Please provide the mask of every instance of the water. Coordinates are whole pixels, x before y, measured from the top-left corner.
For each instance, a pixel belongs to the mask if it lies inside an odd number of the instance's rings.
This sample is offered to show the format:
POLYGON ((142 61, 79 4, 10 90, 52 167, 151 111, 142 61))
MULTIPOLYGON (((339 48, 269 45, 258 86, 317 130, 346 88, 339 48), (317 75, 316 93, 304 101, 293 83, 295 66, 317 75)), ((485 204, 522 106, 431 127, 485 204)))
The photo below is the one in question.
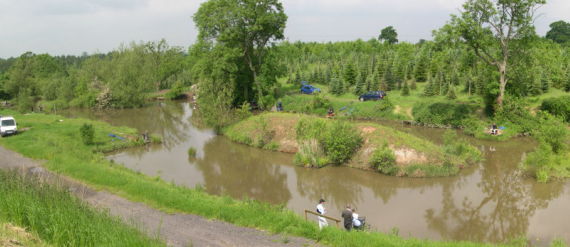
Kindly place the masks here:
MULTIPOLYGON (((399 231, 400 236, 418 238, 484 241, 496 243, 522 234, 529 237, 533 245, 548 245, 554 237, 560 237, 570 243, 570 236, 567 232, 570 216, 567 212, 570 201, 567 180, 557 181, 541 185, 530 178, 525 178, 517 167, 526 154, 538 145, 531 138, 519 138, 505 142, 483 141, 460 135, 485 152, 485 161, 461 170, 458 176, 447 178, 423 179, 400 178, 339 166, 330 166, 320 169, 299 168, 293 165, 293 155, 254 148, 232 142, 203 125, 200 118, 191 108, 189 102, 176 102, 161 102, 145 108, 102 111, 68 110, 64 114, 68 116, 78 116, 106 121, 113 125, 137 128, 141 134, 146 130, 163 136, 163 144, 128 149, 109 154, 108 158, 134 170, 193 188, 198 184, 203 185, 208 193, 217 195, 228 194, 235 198, 248 197, 276 204, 285 202, 288 207, 301 214, 304 209, 315 210, 319 200, 324 197, 328 215, 339 219, 345 204, 350 203, 357 211, 375 229, 385 232, 399 231), (187 151, 190 146, 197 149, 196 158, 188 158, 187 151)), ((380 123, 441 145, 444 130, 405 125, 389 122, 380 123)), ((309 218, 316 221, 315 216, 309 218)))

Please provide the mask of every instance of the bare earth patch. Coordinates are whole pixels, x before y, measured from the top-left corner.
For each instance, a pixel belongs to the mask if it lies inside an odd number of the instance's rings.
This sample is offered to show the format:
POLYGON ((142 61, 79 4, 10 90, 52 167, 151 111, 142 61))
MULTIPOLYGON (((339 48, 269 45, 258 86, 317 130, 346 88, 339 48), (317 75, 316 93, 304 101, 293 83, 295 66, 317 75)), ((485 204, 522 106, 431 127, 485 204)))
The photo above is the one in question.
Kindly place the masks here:
POLYGON ((416 152, 418 151, 414 149, 403 148, 405 149, 396 149, 394 150, 396 157, 396 163, 399 165, 407 165, 415 163, 425 163, 427 162, 427 158, 424 154, 416 152))

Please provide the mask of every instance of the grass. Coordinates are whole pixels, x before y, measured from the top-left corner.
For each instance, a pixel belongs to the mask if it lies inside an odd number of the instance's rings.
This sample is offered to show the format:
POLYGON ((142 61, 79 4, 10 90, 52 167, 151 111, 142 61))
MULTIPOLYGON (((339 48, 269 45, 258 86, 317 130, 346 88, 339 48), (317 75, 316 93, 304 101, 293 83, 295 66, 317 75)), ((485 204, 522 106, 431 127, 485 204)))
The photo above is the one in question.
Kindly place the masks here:
MULTIPOLYGON (((409 134, 380 125, 371 123, 353 123, 362 133, 363 145, 356 150, 352 159, 342 164, 365 170, 377 170, 370 167, 370 159, 374 150, 381 147, 387 141, 391 149, 413 154, 404 162, 399 165, 388 174, 399 176, 418 177, 436 177, 456 175, 461 168, 473 163, 467 161, 480 160, 471 156, 459 157, 455 155, 445 153, 443 148, 432 143, 409 134)), ((316 133, 298 133, 297 125, 302 119, 310 127, 303 131, 322 133, 326 133, 331 121, 338 120, 328 120, 314 116, 306 116, 301 114, 279 113, 265 113, 247 119, 224 129, 224 135, 228 136, 231 140, 253 146, 264 138, 265 133, 270 133, 270 139, 264 142, 276 142, 280 143, 278 151, 291 152, 297 152, 295 159, 296 164, 304 166, 321 167, 331 160, 330 157, 326 157, 316 143, 310 140, 300 140, 299 134, 312 136, 316 133), (285 145, 292 143, 297 144, 293 147, 285 145)))
POLYGON ((0 219, 0 246, 17 246, 40 247, 46 247, 53 246, 43 242, 37 235, 38 234, 33 234, 28 232, 24 229, 20 227, 15 226, 10 223, 3 223, 0 219))
MULTIPOLYGON (((0 139, 0 144, 32 158, 47 160, 45 164, 49 169, 78 180, 98 189, 104 189, 136 202, 141 202, 166 212, 180 212, 196 214, 212 219, 222 220, 237 225, 265 230, 272 233, 281 233, 313 239, 331 246, 517 246, 512 244, 485 244, 481 243, 436 241, 415 238, 405 239, 395 235, 376 231, 366 232, 355 231, 349 232, 331 226, 320 231, 316 222, 308 221, 282 205, 274 205, 246 198, 239 200, 226 196, 216 196, 208 195, 201 188, 191 189, 183 186, 179 186, 138 173, 108 161, 100 151, 110 149, 113 145, 106 135, 109 131, 116 133, 123 131, 135 133, 135 130, 126 128, 118 129, 102 123, 79 119, 63 119, 63 122, 54 122, 53 117, 39 114, 25 115, 9 112, 17 118, 21 127, 25 126, 31 129, 18 135, 0 139), (83 144, 78 136, 79 126, 86 122, 92 123, 95 129, 95 142, 104 148, 95 148, 83 144)), ((71 231, 75 229, 61 221, 52 223, 60 232, 71 231)), ((23 215, 20 207, 16 207, 14 215, 23 215)), ((284 120, 292 118, 291 114, 282 114, 284 120)), ((54 201, 46 201, 48 205, 56 205, 54 201)), ((238 125, 245 129, 250 127, 238 125)), ((40 219, 34 223, 41 224, 40 219)), ((84 233, 87 234, 96 234, 96 232, 84 233)), ((129 246, 111 244, 115 246, 129 246)))
POLYGON ((166 246, 165 242, 155 239, 151 239, 133 227, 128 226, 118 218, 112 216, 106 211, 101 211, 91 208, 85 203, 76 198, 62 188, 43 183, 39 179, 22 177, 15 170, 9 171, 0 170, 0 191, 2 195, 0 199, 0 219, 10 221, 31 231, 43 241, 55 246, 166 246))

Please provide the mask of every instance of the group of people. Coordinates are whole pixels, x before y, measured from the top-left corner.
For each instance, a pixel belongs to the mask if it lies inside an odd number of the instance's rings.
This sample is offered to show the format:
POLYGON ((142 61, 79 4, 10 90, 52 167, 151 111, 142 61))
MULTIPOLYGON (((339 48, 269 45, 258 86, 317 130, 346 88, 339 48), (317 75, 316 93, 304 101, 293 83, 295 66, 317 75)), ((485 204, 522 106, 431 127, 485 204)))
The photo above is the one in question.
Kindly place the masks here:
MULTIPOLYGON (((346 204, 346 208, 342 211, 341 215, 344 221, 344 226, 347 231, 350 231, 353 227, 358 228, 362 227, 364 223, 361 220, 355 209, 351 209, 351 205, 350 204, 346 204)), ((317 213, 324 215, 326 214, 326 209, 324 206, 325 199, 320 199, 319 203, 317 206, 317 213)), ((318 216, 319 226, 320 229, 328 225, 327 219, 321 216, 318 216)))

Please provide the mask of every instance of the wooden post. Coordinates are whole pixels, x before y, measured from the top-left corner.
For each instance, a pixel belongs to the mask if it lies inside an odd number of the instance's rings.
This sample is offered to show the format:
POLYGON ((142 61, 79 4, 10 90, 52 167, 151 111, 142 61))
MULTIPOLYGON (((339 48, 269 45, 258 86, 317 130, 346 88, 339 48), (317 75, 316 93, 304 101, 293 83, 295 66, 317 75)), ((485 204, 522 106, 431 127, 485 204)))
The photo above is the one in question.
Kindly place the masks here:
POLYGON ((305 209, 304 212, 304 216, 306 221, 307 219, 307 213, 314 214, 314 215, 335 221, 337 227, 339 227, 339 223, 341 220, 336 218, 325 215, 322 215, 319 213, 305 209))

